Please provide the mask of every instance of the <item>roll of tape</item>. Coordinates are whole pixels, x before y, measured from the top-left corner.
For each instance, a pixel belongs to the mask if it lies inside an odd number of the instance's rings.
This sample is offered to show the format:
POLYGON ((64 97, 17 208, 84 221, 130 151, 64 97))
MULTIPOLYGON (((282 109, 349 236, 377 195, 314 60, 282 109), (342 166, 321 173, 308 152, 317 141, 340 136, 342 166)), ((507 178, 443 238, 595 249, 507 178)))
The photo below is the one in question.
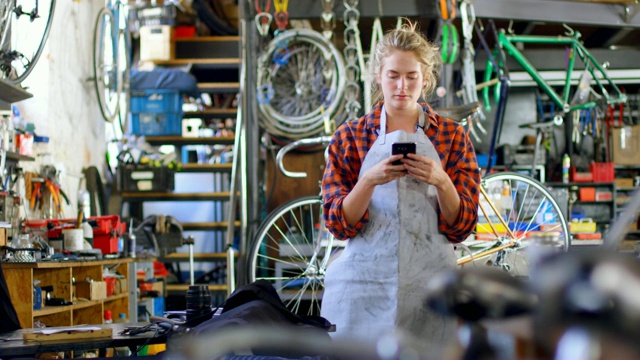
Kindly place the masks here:
POLYGON ((83 249, 83 243, 84 239, 83 237, 84 233, 84 229, 66 229, 62 231, 64 239, 64 249, 68 251, 79 251, 83 249))

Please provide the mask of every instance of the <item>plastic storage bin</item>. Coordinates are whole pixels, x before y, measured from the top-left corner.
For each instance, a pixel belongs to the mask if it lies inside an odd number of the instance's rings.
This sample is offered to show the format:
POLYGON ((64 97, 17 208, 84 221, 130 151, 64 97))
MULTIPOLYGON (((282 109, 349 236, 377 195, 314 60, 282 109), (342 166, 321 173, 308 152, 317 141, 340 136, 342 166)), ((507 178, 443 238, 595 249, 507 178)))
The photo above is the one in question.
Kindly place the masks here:
POLYGON ((165 89, 155 89, 153 90, 144 90, 132 91, 131 98, 132 132, 135 135, 180 135, 182 130, 181 122, 183 114, 182 110, 183 100, 181 93, 177 90, 165 89))
POLYGON ((614 164, 610 162, 595 162, 590 164, 590 171, 593 175, 593 182, 613 182, 615 177, 614 164))

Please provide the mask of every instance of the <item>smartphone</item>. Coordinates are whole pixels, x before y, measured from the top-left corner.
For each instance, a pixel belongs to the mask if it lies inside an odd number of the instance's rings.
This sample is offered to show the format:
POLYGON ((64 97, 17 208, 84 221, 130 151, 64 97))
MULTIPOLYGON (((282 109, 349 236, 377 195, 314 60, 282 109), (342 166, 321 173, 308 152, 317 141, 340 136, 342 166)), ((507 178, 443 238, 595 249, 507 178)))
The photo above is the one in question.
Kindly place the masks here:
MULTIPOLYGON (((406 142, 408 143, 393 143, 392 146, 392 155, 403 154, 406 159, 407 155, 407 154, 411 153, 415 154, 416 152, 416 143, 410 143, 406 142)), ((403 164, 398 160, 391 163, 394 165, 398 165, 403 164)))

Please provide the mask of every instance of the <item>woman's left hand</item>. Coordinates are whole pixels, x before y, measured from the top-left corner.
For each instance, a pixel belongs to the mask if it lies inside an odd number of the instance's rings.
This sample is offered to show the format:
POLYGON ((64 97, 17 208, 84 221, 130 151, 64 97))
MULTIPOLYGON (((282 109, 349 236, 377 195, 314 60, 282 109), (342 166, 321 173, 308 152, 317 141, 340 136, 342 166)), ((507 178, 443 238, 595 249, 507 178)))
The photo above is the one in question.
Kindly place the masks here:
POLYGON ((439 187, 448 179, 448 176, 440 164, 436 163, 436 160, 425 156, 414 154, 407 154, 408 158, 402 160, 409 175, 417 180, 439 187))

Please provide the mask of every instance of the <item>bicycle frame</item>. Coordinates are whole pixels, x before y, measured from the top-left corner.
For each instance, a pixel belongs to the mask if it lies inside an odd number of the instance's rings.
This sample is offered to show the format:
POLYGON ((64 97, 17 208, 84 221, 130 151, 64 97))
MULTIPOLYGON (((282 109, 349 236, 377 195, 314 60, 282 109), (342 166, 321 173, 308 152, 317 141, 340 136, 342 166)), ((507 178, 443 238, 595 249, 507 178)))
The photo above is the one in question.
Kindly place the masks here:
MULTIPOLYGON (((487 174, 492 171, 492 161, 502 128, 510 86, 509 71, 506 65, 505 51, 510 56, 531 76, 536 83, 560 110, 554 117, 555 124, 561 124, 564 116, 571 111, 594 108, 598 106, 600 102, 588 101, 583 103, 571 104, 569 98, 571 94, 571 79, 576 63, 576 54, 581 60, 585 68, 599 89, 604 104, 619 104, 627 101, 627 97, 613 82, 606 72, 604 67, 600 65, 580 41, 580 33, 572 31, 570 36, 537 36, 515 35, 506 34, 504 30, 497 31, 493 22, 489 21, 489 30, 492 31, 496 39, 498 60, 492 53, 478 23, 474 24, 480 43, 488 57, 484 80, 488 83, 491 79, 493 71, 497 72, 499 77, 499 85, 497 85, 498 109, 497 107, 488 158, 487 174), (570 48, 570 54, 561 95, 557 93, 550 84, 546 82, 536 68, 516 46, 518 44, 563 45, 570 48), (605 84, 609 86, 613 95, 605 88, 605 84)), ((485 104, 489 104, 489 87, 483 87, 483 96, 485 104)))
POLYGON ((569 104, 569 97, 571 93, 571 79, 576 63, 576 53, 597 85, 604 99, 606 104, 617 104, 626 102, 627 97, 613 82, 604 69, 589 52, 580 41, 580 32, 574 32, 572 36, 540 36, 508 35, 501 30, 498 34, 498 43, 533 79, 536 83, 565 114, 574 110, 590 109, 599 105, 593 101, 573 105, 569 104), (518 44, 563 45, 570 48, 570 52, 562 94, 560 95, 545 81, 537 70, 516 46, 518 44), (600 78, 604 79, 607 85, 611 87, 615 96, 611 96, 604 86, 600 78))

